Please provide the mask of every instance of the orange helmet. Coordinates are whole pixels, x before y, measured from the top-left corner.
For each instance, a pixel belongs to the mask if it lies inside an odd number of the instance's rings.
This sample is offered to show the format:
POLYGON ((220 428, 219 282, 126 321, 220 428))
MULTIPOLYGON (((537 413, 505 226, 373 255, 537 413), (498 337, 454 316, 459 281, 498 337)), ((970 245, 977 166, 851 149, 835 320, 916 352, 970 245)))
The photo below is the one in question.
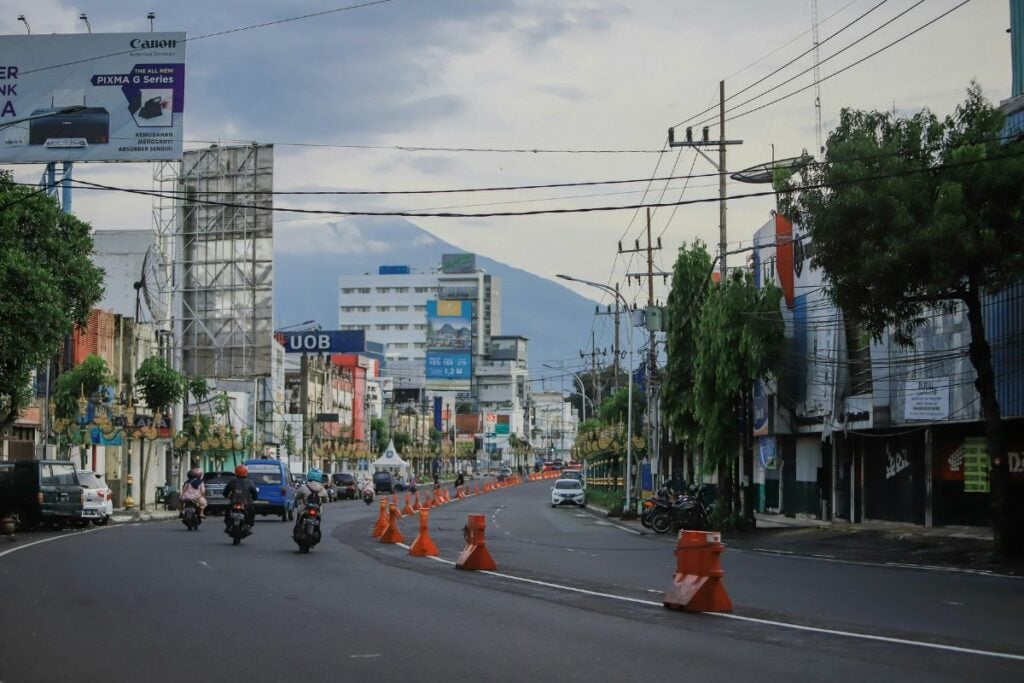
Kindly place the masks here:
POLYGON ((247 477, 248 471, 247 465, 242 464, 238 464, 235 469, 234 472, 237 477, 247 477))

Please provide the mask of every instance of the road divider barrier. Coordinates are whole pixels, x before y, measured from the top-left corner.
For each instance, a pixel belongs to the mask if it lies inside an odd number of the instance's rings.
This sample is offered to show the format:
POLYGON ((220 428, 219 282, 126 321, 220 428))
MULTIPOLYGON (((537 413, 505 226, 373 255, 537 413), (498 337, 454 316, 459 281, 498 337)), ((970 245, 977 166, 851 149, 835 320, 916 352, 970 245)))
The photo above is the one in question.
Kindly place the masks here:
POLYGON ((437 547, 433 540, 430 538, 428 525, 429 517, 429 510, 422 508, 419 512, 419 532, 409 550, 409 555, 420 557, 429 556, 438 556, 439 552, 437 547))
POLYGON ((387 527, 389 522, 387 508, 388 502, 385 496, 380 499, 380 510, 378 518, 372 532, 373 537, 378 538, 383 534, 387 527))
POLYGON ((410 492, 405 492, 405 505, 401 512, 403 516, 413 515, 415 512, 411 504, 412 497, 410 492))
POLYGON ((486 548, 485 531, 485 516, 478 514, 468 514, 464 533, 467 544, 456 562, 456 568, 466 570, 494 570, 498 567, 486 548))
POLYGON ((415 493, 414 502, 412 507, 414 511, 419 511, 423 506, 421 503, 420 498, 419 489, 415 493))
POLYGON ((382 543, 388 543, 392 544, 404 542, 404 536, 402 535, 398 525, 399 514, 396 504, 391 503, 389 509, 388 522, 388 526, 378 540, 382 543))
POLYGON ((465 487, 461 485, 456 487, 456 498, 461 499, 466 497, 465 487))
POLYGON ((719 532, 681 530, 676 549, 677 567, 672 582, 662 601, 665 608, 696 612, 732 612, 732 604, 722 581, 724 574, 720 564, 720 556, 724 549, 719 532))

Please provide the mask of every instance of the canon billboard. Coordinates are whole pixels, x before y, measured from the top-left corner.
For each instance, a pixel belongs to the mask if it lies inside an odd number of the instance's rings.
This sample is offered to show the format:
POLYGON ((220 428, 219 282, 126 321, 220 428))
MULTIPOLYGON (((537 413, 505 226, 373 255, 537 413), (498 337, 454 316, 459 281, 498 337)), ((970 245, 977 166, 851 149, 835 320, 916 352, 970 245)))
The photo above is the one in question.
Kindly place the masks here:
POLYGON ((182 151, 186 38, 184 33, 144 33, 0 36, 0 163, 31 163, 65 161, 156 161, 181 159, 182 151))

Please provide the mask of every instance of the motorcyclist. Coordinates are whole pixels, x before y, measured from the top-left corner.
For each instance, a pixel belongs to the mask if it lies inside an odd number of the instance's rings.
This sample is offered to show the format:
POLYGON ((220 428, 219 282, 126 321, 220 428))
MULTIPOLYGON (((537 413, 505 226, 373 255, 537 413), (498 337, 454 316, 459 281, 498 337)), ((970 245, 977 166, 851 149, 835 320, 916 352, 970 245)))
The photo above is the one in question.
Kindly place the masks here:
MULTIPOLYGON (((255 510, 253 502, 258 498, 258 488, 248 477, 248 468, 243 464, 239 464, 234 471, 236 478, 228 482, 223 491, 223 496, 232 504, 241 503, 245 506, 247 523, 251 525, 255 523, 255 510)), ((229 520, 227 514, 224 519, 229 520)))
POLYGON ((207 500, 205 497, 205 485, 203 481, 203 472, 199 467, 193 467, 188 474, 188 479, 182 489, 180 496, 180 506, 179 513, 183 513, 186 503, 191 502, 195 503, 198 508, 200 517, 205 519, 205 510, 207 506, 207 500))
POLYGON ((460 470, 455 481, 455 486, 458 487, 463 486, 465 482, 464 474, 460 470))
POLYGON ((317 468, 311 468, 306 475, 306 482, 301 485, 297 490, 295 496, 296 509, 298 513, 303 512, 309 502, 318 502, 322 504, 326 502, 328 497, 327 491, 323 484, 324 475, 317 468))

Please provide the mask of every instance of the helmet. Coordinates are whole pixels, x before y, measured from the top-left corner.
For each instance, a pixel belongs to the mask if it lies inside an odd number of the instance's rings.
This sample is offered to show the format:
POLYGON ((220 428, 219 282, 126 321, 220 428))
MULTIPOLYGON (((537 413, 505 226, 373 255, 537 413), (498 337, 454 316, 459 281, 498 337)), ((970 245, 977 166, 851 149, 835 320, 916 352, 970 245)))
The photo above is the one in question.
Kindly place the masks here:
POLYGON ((248 468, 244 464, 240 464, 236 466, 234 472, 237 477, 247 477, 248 473, 248 468))
POLYGON ((189 471, 188 475, 190 479, 202 478, 203 474, 202 470, 198 467, 194 467, 189 471))
POLYGON ((323 482, 323 476, 319 469, 312 468, 306 473, 306 477, 308 481, 323 482))

